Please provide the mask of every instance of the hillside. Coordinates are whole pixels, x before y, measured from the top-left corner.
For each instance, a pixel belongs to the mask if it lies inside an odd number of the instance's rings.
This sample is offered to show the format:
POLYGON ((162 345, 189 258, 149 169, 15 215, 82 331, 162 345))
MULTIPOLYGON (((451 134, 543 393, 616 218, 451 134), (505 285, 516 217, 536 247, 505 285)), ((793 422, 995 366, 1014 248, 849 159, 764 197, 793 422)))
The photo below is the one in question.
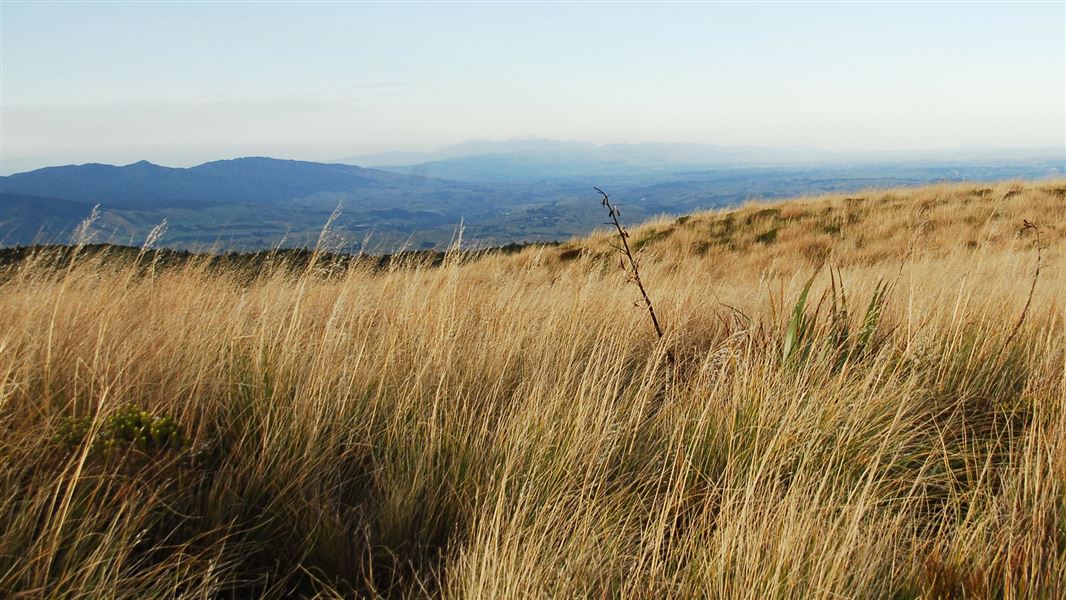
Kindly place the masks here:
POLYGON ((78 224, 88 218, 92 213, 93 205, 89 203, 59 198, 50 198, 30 195, 0 192, 0 246, 32 243, 36 240, 58 240, 69 241, 78 224))
MULTIPOLYGON (((699 263, 713 269, 713 274, 729 274, 724 269, 753 273, 791 271, 832 263, 840 268, 898 264, 909 254, 927 256, 978 254, 983 251, 1000 252, 1028 242, 1018 233, 1024 219, 1040 223, 1044 243, 1049 245, 1049 252, 1058 252, 1066 237, 1066 181, 1050 181, 1039 183, 1009 183, 942 185, 919 188, 867 189, 844 195, 814 196, 775 202, 750 202, 739 208, 652 220, 631 229, 632 245, 658 263, 699 263)), ((610 252, 611 233, 602 233, 561 246, 563 252, 574 248, 600 257, 610 252)))
POLYGON ((349 235, 344 241, 352 246, 374 231, 387 250, 419 230, 433 239, 450 236, 462 218, 485 219, 527 200, 519 189, 501 191, 485 185, 451 182, 342 165, 264 158, 244 158, 207 163, 189 168, 164 167, 143 161, 125 166, 94 164, 51 167, 0 178, 0 242, 9 245, 68 241, 61 238, 27 238, 41 228, 30 225, 43 222, 45 232, 70 231, 86 218, 92 205, 100 204, 101 220, 95 225, 100 240, 137 244, 165 218, 170 226, 169 244, 179 247, 207 247, 221 243, 227 249, 270 248, 288 239, 290 245, 312 245, 334 209, 342 208, 340 224, 349 235), (78 216, 58 207, 82 202, 88 209, 78 216), (27 205, 24 197, 38 196, 41 200, 27 205))
POLYGON ((605 230, 555 246, 529 246, 510 253, 461 252, 382 263, 345 261, 301 253, 265 255, 254 273, 205 256, 166 262, 161 254, 129 252, 122 260, 83 247, 57 269, 50 250, 24 256, 0 270, 0 580, 0 595, 115 597, 383 597, 498 598, 560 597, 857 598, 1052 598, 1066 588, 1066 233, 1066 180, 881 189, 771 202, 634 224, 629 238, 666 335, 658 340, 605 230))

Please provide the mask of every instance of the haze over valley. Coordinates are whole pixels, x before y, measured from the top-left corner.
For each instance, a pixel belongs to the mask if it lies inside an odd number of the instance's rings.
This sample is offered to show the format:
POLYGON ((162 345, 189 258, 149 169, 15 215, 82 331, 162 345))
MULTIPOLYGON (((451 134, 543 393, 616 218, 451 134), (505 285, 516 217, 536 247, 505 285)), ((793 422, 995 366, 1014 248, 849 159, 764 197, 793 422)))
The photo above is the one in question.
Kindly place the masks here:
POLYGON ((0 177, 0 245, 11 246, 38 243, 67 243, 98 204, 98 214, 88 231, 79 232, 97 241, 138 246, 165 220, 166 231, 156 243, 173 248, 224 251, 310 246, 319 243, 323 227, 333 217, 328 245, 338 251, 392 252, 401 249, 443 249, 453 242, 461 225, 468 248, 565 239, 593 231, 603 220, 591 186, 607 187, 634 223, 660 214, 677 215, 697 210, 739 205, 745 201, 939 182, 1051 178, 1066 173, 1065 151, 1053 148, 944 152, 922 155, 899 153, 837 153, 808 148, 769 148, 674 144, 594 144, 536 139, 519 139, 501 142, 471 142, 428 153, 394 153, 348 157, 325 163, 253 157, 210 162, 187 168, 171 168, 143 161, 123 166, 92 164, 51 167, 0 177))

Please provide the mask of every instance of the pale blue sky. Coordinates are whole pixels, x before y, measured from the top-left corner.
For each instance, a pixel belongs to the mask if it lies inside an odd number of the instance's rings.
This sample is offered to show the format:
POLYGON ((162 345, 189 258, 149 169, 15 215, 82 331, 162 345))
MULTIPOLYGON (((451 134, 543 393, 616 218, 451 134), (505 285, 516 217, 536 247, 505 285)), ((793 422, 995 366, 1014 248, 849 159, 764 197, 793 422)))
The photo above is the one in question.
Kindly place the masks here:
POLYGON ((0 3, 2 170, 7 173, 50 164, 149 161, 178 166, 249 154, 323 160, 364 152, 428 149, 473 138, 543 137, 598 142, 672 141, 773 146, 812 146, 837 150, 924 150, 976 145, 999 147, 1066 145, 1066 2, 1040 3, 603 4, 15 3, 0 3))

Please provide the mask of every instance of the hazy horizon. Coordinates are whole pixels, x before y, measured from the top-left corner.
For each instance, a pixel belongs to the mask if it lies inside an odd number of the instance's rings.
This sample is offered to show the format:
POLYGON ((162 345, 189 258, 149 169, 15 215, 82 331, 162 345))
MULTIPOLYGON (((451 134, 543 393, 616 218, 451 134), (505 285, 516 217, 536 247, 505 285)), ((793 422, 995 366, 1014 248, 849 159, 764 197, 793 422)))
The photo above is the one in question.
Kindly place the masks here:
POLYGON ((1066 3, 781 4, 517 4, 35 4, 3 2, 0 11, 0 172, 7 174, 57 164, 150 162, 181 167, 243 155, 322 161, 389 151, 427 151, 473 139, 543 138, 598 143, 698 143, 733 146, 808 147, 846 153, 895 152, 925 153, 958 148, 1066 148, 1066 3))
MULTIPOLYGON (((56 162, 21 168, 16 164, 6 165, 0 172, 2 176, 32 171, 40 168, 92 164, 127 166, 142 162, 170 168, 189 168, 212 162, 253 158, 265 158, 311 162, 349 164, 370 168, 416 163, 404 160, 357 162, 355 158, 412 154, 424 154, 434 161, 432 154, 468 144, 481 143, 507 144, 511 142, 538 141, 565 144, 586 144, 603 147, 619 145, 716 146, 712 143, 692 142, 673 142, 657 140, 626 142, 599 143, 573 139, 561 140, 528 136, 509 138, 473 138, 441 146, 409 148, 388 148, 376 152, 358 153, 348 156, 335 156, 327 158, 309 158, 297 155, 236 154, 162 162, 142 157, 116 161, 92 160, 66 163, 56 162)), ((805 162, 812 164, 882 163, 934 160, 948 163, 955 156, 961 161, 982 162, 1010 161, 1016 159, 1010 152, 1024 153, 1022 160, 1036 158, 1042 159, 1061 158, 1066 166, 1066 146, 1026 146, 1012 147, 962 146, 954 148, 937 148, 906 150, 882 150, 829 152, 823 148, 795 146, 751 146, 735 145, 722 148, 746 148, 776 150, 792 149, 825 152, 829 157, 818 156, 806 161, 793 160, 771 161, 766 164, 784 167, 805 162)))

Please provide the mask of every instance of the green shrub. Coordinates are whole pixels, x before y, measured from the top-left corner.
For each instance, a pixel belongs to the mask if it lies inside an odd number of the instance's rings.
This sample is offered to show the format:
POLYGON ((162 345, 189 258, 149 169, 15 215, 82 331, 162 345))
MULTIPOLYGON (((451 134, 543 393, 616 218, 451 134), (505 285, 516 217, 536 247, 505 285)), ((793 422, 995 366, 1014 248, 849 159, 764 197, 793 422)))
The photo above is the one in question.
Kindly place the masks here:
MULTIPOLYGON (((107 456, 117 451, 124 451, 134 449, 150 454, 170 450, 180 450, 185 444, 185 439, 180 425, 171 416, 156 416, 134 404, 130 403, 121 407, 103 420, 92 439, 90 452, 94 455, 107 456)), ((77 447, 84 443, 91 433, 93 422, 90 417, 69 418, 60 423, 56 439, 59 444, 69 448, 77 447)))
MULTIPOLYGON (((831 302, 821 330, 825 338, 820 350, 824 355, 833 357, 838 367, 850 360, 858 360, 874 353, 884 340, 876 337, 881 321, 890 286, 889 282, 881 279, 877 284, 858 325, 854 324, 849 310, 842 280, 838 282, 833 276, 831 289, 826 292, 831 302)), ((814 348, 819 327, 821 300, 809 313, 809 295, 816 275, 812 275, 805 284, 791 312, 787 322, 782 344, 782 362, 806 361, 814 348)))
POLYGON ((776 241, 778 233, 778 228, 773 228, 756 236, 755 241, 759 243, 768 244, 774 243, 776 241))

